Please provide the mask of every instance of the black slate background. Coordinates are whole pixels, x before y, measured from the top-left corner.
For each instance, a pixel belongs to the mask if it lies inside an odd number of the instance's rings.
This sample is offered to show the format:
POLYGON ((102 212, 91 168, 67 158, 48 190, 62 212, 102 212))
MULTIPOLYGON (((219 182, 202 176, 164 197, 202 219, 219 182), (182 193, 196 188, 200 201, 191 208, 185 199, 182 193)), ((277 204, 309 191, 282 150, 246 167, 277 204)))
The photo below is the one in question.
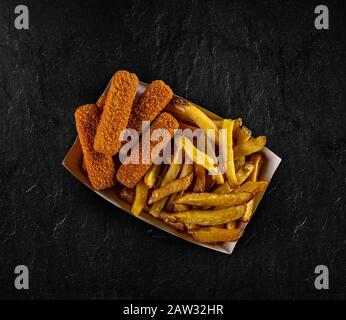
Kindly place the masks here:
POLYGON ((330 30, 317 31, 314 27, 314 9, 318 2, 304 1, 131 1, 109 4, 98 1, 5 1, 0 1, 0 130, 1 134, 0 207, 0 298, 36 299, 79 298, 143 299, 147 298, 246 299, 336 299, 345 298, 346 288, 345 172, 346 141, 345 136, 346 76, 345 23, 346 11, 342 1, 326 2, 330 11, 330 30), (268 135, 268 147, 284 159, 266 195, 233 255, 229 256, 198 247, 166 234, 125 214, 85 188, 62 167, 61 162, 76 136, 73 114, 78 105, 95 102, 116 69, 127 69, 136 73, 143 82, 162 78, 177 93, 225 117, 241 117, 256 135, 268 135), (330 272, 330 289, 319 291, 314 288, 314 267, 320 264, 328 265, 330 272), (27 265, 30 272, 30 290, 14 290, 14 267, 19 264, 27 265), (30 30, 15 30, 13 23, 15 18, 14 9, 17 4, 26 4, 30 11, 30 30))

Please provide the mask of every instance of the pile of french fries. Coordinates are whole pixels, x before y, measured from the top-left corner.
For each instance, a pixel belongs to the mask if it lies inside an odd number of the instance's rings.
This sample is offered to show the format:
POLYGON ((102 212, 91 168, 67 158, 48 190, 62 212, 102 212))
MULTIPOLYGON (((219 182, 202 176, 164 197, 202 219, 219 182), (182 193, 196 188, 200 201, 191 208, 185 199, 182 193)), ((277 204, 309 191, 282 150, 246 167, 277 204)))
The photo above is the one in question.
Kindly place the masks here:
POLYGON ((227 150, 227 158, 225 162, 225 174, 217 173, 216 168, 218 164, 216 157, 205 154, 195 146, 192 141, 183 136, 178 141, 178 146, 183 152, 185 161, 188 157, 194 163, 177 161, 178 152, 174 153, 170 164, 153 165, 134 189, 122 188, 119 197, 132 205, 131 213, 138 216, 143 210, 165 222, 178 231, 190 234, 195 240, 205 243, 212 243, 236 241, 243 235, 243 224, 251 219, 254 208, 254 201, 256 194, 265 190, 268 181, 258 181, 264 158, 261 152, 266 143, 266 136, 260 136, 253 139, 252 133, 247 127, 243 126, 241 119, 216 119, 193 104, 182 99, 174 98, 165 110, 173 115, 179 122, 180 128, 193 130, 200 128, 206 133, 208 129, 215 130, 214 140, 217 146, 227 150), (227 134, 227 139, 222 139, 217 134, 221 127, 227 134))

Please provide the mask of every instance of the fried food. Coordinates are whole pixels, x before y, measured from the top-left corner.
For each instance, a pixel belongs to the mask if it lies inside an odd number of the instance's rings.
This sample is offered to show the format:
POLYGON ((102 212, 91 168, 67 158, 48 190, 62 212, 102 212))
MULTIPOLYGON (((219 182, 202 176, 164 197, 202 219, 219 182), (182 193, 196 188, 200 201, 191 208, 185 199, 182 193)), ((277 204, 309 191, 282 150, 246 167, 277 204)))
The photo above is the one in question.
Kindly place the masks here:
MULTIPOLYGON (((123 163, 120 167, 116 175, 118 181, 125 186, 130 188, 134 188, 137 183, 142 179, 146 172, 151 166, 158 154, 154 154, 153 151, 155 145, 163 142, 155 141, 150 141, 150 163, 143 163, 142 158, 143 158, 142 151, 142 144, 140 144, 139 149, 139 164, 127 163, 123 163)), ((165 112, 160 114, 158 118, 154 122, 151 126, 150 132, 152 132, 158 129, 166 129, 169 134, 173 137, 174 130, 179 127, 177 120, 171 115, 165 112)), ((167 144, 171 141, 164 141, 163 149, 167 144)))
MULTIPOLYGON (((193 168, 194 168, 193 164, 185 163, 184 163, 181 169, 179 176, 179 178, 183 178, 192 173, 193 173, 193 168)), ((175 193, 171 194, 166 203, 166 210, 171 212, 174 211, 174 205, 173 203, 175 199, 179 193, 175 193)))
POLYGON ((242 217, 246 210, 246 205, 240 205, 214 210, 192 210, 176 213, 169 214, 161 213, 161 217, 164 219, 168 218, 169 220, 178 221, 185 223, 189 223, 196 224, 203 226, 207 226, 223 224, 236 220, 242 217))
POLYGON ((104 107, 106 98, 107 96, 106 92, 104 92, 99 98, 96 103, 96 106, 100 108, 101 110, 104 107))
POLYGON ((161 169, 161 165, 159 164, 153 164, 151 168, 147 171, 144 178, 144 182, 149 189, 153 188, 158 177, 161 169))
POLYGON ((196 240, 205 243, 230 242, 228 241, 233 242, 238 240, 243 234, 243 230, 239 228, 227 229, 220 228, 214 227, 206 227, 204 228, 198 229, 190 231, 190 233, 193 237, 196 240))
POLYGON ((237 222, 235 221, 230 221, 232 222, 228 222, 226 225, 227 230, 228 229, 232 229, 236 228, 237 224, 237 222))
POLYGON ((248 181, 235 190, 233 191, 241 193, 241 192, 256 193, 261 192, 265 190, 268 184, 268 182, 266 181, 260 181, 256 182, 252 181, 248 181))
POLYGON ((135 74, 124 71, 117 71, 113 77, 110 84, 100 120, 97 129, 94 142, 94 149, 99 152, 111 156, 115 155, 119 150, 121 146, 120 135, 124 129, 126 129, 139 82, 138 78, 135 74))
POLYGON ((249 140, 252 134, 251 130, 244 126, 242 126, 239 130, 238 137, 237 135, 236 141, 236 145, 239 145, 249 140))
POLYGON ((259 151, 263 149, 266 143, 266 137, 264 136, 260 136, 254 139, 250 139, 247 141, 241 144, 234 147, 234 158, 235 160, 259 151))
POLYGON ((231 193, 233 190, 230 186, 228 182, 226 181, 225 183, 217 187, 213 192, 213 193, 220 194, 224 194, 231 193))
POLYGON ((183 178, 177 179, 170 182, 161 187, 154 190, 151 195, 148 201, 148 204, 152 204, 160 200, 165 198, 174 193, 176 193, 187 189, 191 183, 193 179, 193 175, 192 173, 187 176, 183 178))
POLYGON ((254 199, 252 199, 252 200, 248 202, 245 213, 244 214, 241 219, 243 222, 247 222, 250 221, 251 218, 253 213, 254 205, 254 199))
POLYGON ((226 119, 223 122, 223 126, 222 128, 226 130, 227 135, 226 137, 222 139, 222 149, 226 151, 227 156, 226 163, 226 176, 229 183, 231 187, 235 187, 238 186, 238 183, 235 171, 234 161, 233 148, 233 130, 235 121, 226 119))
MULTIPOLYGON (((160 186, 161 188, 165 186, 176 179, 178 175, 181 168, 181 164, 177 163, 179 161, 177 161, 179 157, 179 150, 178 148, 167 171, 161 182, 160 186)), ((160 213, 163 209, 166 203, 168 198, 166 197, 165 197, 152 205, 149 211, 149 213, 156 217, 158 217, 160 213)))
POLYGON ((218 145, 219 140, 218 133, 218 128, 214 121, 209 118, 206 114, 190 102, 187 101, 180 98, 173 98, 165 110, 173 115, 173 116, 182 121, 187 121, 191 122, 195 124, 200 128, 206 131, 209 129, 214 130, 215 137, 215 141, 218 145))
POLYGON ((155 119, 158 115, 166 106, 173 97, 173 93, 170 87, 160 80, 157 80, 152 82, 134 105, 128 122, 128 128, 134 129, 138 132, 140 132, 142 127, 142 121, 151 121, 155 119))
POLYGON ((255 168, 255 167, 253 164, 249 163, 245 163, 245 165, 239 168, 236 173, 236 177, 239 185, 241 185, 251 174, 255 168))
POLYGON ((94 189, 99 190, 105 189, 114 186, 116 182, 115 177, 115 169, 112 157, 96 152, 93 147, 94 139, 100 114, 100 111, 96 105, 92 104, 80 106, 76 111, 75 116, 76 126, 82 150, 83 154, 83 159, 90 183, 94 189))
POLYGON ((190 140, 184 136, 183 135, 180 139, 176 139, 177 144, 181 146, 185 152, 185 155, 191 159, 195 163, 200 165, 213 174, 213 178, 215 175, 215 180, 218 184, 222 184, 224 181, 222 174, 218 173, 218 169, 216 166, 216 162, 214 159, 203 152, 196 148, 190 140))
POLYGON ((251 199, 253 198, 253 194, 245 192, 239 193, 222 194, 210 193, 187 193, 176 199, 174 203, 180 204, 184 204, 198 206, 213 206, 226 207, 239 205, 247 203, 251 199))
POLYGON ((264 161, 263 159, 263 155, 258 153, 254 153, 249 156, 250 162, 254 165, 254 169, 252 173, 250 175, 247 180, 250 181, 256 181, 258 180, 259 172, 262 166, 264 161))
POLYGON ((140 181, 136 186, 136 191, 135 198, 131 211, 134 215, 139 215, 145 206, 147 201, 148 192, 148 188, 143 181, 140 181))
POLYGON ((201 166, 197 164, 196 163, 194 167, 195 169, 195 182, 194 189, 193 191, 198 193, 203 192, 205 192, 206 186, 206 170, 201 166))

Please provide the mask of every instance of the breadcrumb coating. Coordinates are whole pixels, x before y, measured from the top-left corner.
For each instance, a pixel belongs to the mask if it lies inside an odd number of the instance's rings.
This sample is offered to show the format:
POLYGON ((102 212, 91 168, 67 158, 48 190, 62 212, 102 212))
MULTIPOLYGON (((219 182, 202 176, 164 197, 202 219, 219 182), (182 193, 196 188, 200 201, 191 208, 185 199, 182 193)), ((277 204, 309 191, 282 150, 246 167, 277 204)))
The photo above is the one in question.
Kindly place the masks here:
POLYGON ((93 188, 97 190, 105 189, 114 186, 116 182, 115 177, 115 169, 112 157, 96 152, 93 147, 95 135, 100 115, 100 110, 95 104, 88 104, 79 107, 75 112, 76 127, 83 153, 83 162, 90 182, 93 188))
POLYGON ((111 156, 115 155, 121 147, 120 134, 127 126, 139 82, 138 78, 134 73, 130 73, 126 71, 117 71, 113 77, 109 88, 98 127, 97 128, 94 144, 94 149, 98 152, 111 156))
MULTIPOLYGON (((129 188, 134 188, 144 175, 151 166, 155 157, 151 152, 157 143, 161 141, 150 141, 150 152, 151 156, 150 163, 142 163, 142 143, 140 143, 139 148, 139 164, 134 164, 130 163, 126 164, 122 164, 117 172, 116 176, 118 181, 125 186, 129 188)), ((166 129, 172 138, 175 129, 178 129, 179 125, 178 121, 171 115, 169 113, 163 112, 158 117, 151 126, 150 129, 151 134, 157 129, 166 129)), ((168 141, 164 147, 170 142, 168 141)))
POLYGON ((156 80, 151 83, 143 94, 139 97, 138 101, 134 105, 130 117, 128 124, 128 128, 132 128, 139 132, 142 126, 142 121, 151 121, 155 119, 158 115, 165 107, 173 97, 173 93, 170 87, 160 80, 156 80))

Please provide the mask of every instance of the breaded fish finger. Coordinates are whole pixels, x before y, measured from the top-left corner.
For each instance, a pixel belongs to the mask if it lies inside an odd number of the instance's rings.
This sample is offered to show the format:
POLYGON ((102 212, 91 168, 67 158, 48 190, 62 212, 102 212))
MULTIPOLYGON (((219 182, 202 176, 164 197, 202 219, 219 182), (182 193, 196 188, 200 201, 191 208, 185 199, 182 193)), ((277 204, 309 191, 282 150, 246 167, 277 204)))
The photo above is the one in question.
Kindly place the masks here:
POLYGON ((100 120, 96 133, 94 144, 94 149, 98 152, 111 156, 115 155, 119 150, 121 146, 120 135, 123 130, 126 129, 139 82, 138 78, 134 73, 130 73, 126 71, 117 71, 113 77, 109 88, 100 120))
POLYGON ((83 153, 83 161, 91 184, 94 189, 99 190, 111 187, 115 185, 115 169, 112 157, 96 152, 93 147, 94 139, 100 115, 100 110, 95 104, 88 104, 79 107, 75 112, 76 127, 83 153))
MULTIPOLYGON (((151 156, 150 163, 143 163, 142 147, 142 143, 140 143, 139 148, 139 163, 137 164, 127 163, 129 164, 122 164, 119 169, 116 176, 118 181, 125 186, 129 188, 134 188, 144 175, 151 166, 155 157, 151 152, 155 146, 160 141, 150 141, 150 152, 151 156)), ((169 133, 172 137, 175 129, 178 129, 179 125, 177 121, 171 114, 165 113, 161 113, 151 126, 150 131, 151 133, 158 129, 166 129, 169 133)))
POLYGON ((134 105, 130 117, 128 124, 128 128, 132 128, 139 132, 142 126, 142 121, 151 121, 155 119, 157 115, 161 112, 173 97, 173 93, 170 87, 160 80, 156 80, 151 83, 143 94, 139 97, 138 101, 134 105))

